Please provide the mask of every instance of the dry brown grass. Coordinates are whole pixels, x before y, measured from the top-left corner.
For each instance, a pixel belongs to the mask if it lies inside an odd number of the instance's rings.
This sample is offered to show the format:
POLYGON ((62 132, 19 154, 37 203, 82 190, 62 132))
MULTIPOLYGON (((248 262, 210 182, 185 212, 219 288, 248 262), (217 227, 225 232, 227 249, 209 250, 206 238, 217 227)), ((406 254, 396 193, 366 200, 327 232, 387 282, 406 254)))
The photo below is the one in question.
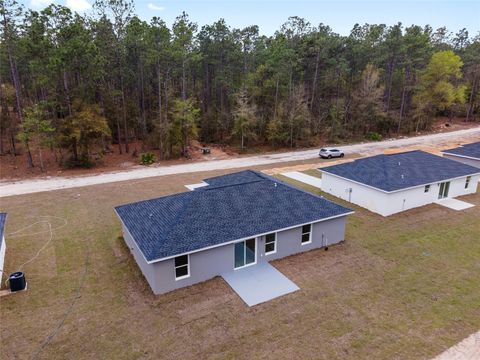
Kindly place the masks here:
MULTIPOLYGON (((149 358, 182 359, 279 359, 415 359, 432 357, 480 328, 480 193, 464 198, 478 206, 460 213, 433 205, 385 218, 356 207, 348 223, 346 243, 325 250, 316 250, 276 261, 272 264, 296 283, 302 290, 249 309, 220 277, 161 296, 154 296, 120 237, 120 226, 112 209, 114 205, 186 190, 183 186, 223 172, 211 172, 155 178, 7 198, 1 200, 2 210, 9 212, 6 234, 39 220, 39 216, 57 216, 68 220, 68 226, 55 230, 54 239, 36 261, 24 267, 30 285, 28 291, 0 298, 1 359, 27 359, 32 357, 63 318, 75 298, 75 303, 56 335, 38 356, 44 359, 145 359, 149 358), (77 292, 86 268, 86 277, 78 297, 77 292)), ((26 236, 7 236, 6 272, 14 271, 46 242, 47 233, 26 236)), ((51 218, 56 227, 63 221, 51 218)), ((35 231, 46 230, 40 226, 35 231)))

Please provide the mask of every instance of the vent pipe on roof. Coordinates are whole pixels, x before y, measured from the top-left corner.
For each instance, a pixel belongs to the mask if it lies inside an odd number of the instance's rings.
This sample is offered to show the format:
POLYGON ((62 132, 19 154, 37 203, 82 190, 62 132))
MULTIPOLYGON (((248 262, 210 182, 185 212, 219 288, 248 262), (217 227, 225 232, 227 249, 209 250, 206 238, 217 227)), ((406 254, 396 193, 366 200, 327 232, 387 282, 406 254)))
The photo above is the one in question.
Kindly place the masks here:
POLYGON ((274 186, 275 187, 277 187, 277 183, 275 181, 274 186))

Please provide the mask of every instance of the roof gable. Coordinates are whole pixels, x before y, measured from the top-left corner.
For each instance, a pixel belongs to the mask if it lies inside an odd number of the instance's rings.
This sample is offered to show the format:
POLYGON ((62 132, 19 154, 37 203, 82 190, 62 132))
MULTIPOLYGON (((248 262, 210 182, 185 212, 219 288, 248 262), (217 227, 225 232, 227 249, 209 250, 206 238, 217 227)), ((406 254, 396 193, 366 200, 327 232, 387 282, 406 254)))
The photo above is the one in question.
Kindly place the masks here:
POLYGON ((421 151, 413 151, 404 153, 385 155, 379 155, 356 160, 352 162, 321 168, 321 171, 335 175, 385 191, 390 192, 431 183, 474 174, 479 173, 479 169, 448 159, 421 151))

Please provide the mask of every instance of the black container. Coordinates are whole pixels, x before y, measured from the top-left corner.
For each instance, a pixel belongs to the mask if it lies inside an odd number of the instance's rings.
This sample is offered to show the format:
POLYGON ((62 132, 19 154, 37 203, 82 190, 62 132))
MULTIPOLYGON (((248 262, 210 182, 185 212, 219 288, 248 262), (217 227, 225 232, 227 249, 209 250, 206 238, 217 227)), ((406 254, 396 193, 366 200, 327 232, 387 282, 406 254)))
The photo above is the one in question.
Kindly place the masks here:
POLYGON ((10 274, 9 278, 10 290, 13 292, 24 290, 26 286, 26 281, 25 276, 23 272, 15 272, 10 274))

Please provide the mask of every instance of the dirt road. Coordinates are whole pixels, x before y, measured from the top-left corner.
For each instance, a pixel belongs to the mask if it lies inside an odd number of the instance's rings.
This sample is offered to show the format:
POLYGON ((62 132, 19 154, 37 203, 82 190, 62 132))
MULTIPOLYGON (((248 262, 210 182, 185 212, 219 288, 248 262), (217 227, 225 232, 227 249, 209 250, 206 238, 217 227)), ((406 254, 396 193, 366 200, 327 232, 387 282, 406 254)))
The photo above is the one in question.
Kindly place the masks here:
MULTIPOLYGON (((45 178, 12 182, 6 181, 0 182, 0 197, 17 195, 100 184, 175 174, 237 168, 303 160, 314 159, 318 158, 318 149, 290 152, 230 159, 206 161, 162 167, 163 166, 134 169, 129 171, 105 173, 94 175, 71 177, 63 177, 45 178)), ((369 155, 381 153, 387 149, 396 148, 403 149, 414 146, 442 148, 446 146, 455 146, 460 143, 480 141, 480 127, 470 129, 406 138, 367 143, 356 144, 340 147, 347 153, 359 153, 363 155, 369 155)))

